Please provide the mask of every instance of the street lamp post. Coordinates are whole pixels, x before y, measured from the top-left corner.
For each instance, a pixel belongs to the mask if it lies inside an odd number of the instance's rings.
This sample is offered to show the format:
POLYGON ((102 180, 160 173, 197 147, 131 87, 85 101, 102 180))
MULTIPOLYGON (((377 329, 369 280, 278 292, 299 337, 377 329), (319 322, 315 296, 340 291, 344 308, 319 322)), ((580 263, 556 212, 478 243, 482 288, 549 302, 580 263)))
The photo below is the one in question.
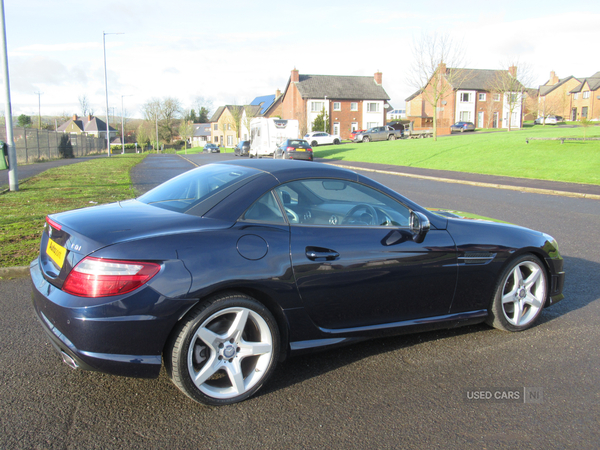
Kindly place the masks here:
POLYGON ((107 152, 107 156, 110 157, 111 155, 110 147, 109 114, 108 98, 107 77, 106 52, 105 36, 111 34, 125 34, 120 32, 118 33, 107 33, 103 31, 103 40, 104 62, 104 73, 105 89, 106 111, 106 130, 107 152))
MULTIPOLYGON (((10 88, 8 64, 7 47, 5 19, 4 2, 5 1, 1 0, 1 28, 0 33, 1 47, 0 52, 1 56, 5 91, 4 93, 5 107, 6 144, 8 147, 9 171, 8 169, 9 183, 9 187, 10 191, 18 191, 18 177, 16 152, 13 133, 12 110, 10 94, 10 88)), ((4 158, 3 153, 0 157, 4 158)))

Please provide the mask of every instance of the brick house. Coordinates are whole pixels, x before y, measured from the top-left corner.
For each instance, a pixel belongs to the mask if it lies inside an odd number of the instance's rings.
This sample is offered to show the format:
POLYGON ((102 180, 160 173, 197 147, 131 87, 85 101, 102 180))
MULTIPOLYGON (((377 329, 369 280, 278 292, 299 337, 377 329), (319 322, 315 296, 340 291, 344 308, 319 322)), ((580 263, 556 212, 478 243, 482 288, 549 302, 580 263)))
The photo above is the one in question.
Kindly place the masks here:
POLYGON ((375 126, 386 125, 386 109, 389 98, 382 85, 382 72, 376 72, 374 77, 362 76, 346 76, 312 75, 299 74, 298 69, 293 69, 283 94, 279 97, 267 111, 265 116, 270 117, 277 115, 284 119, 299 119, 300 135, 312 130, 312 124, 315 119, 324 109, 330 120, 329 133, 340 135, 342 139, 349 139, 351 131, 368 128, 375 126))
POLYGON ((564 117, 566 119, 571 116, 571 91, 581 85, 581 80, 571 76, 565 78, 559 79, 555 72, 551 70, 549 80, 543 85, 539 87, 538 104, 538 112, 537 117, 545 117, 549 115, 556 115, 564 117))
POLYGON ((582 80, 576 87, 569 91, 570 97, 570 113, 567 117, 574 121, 585 117, 591 120, 600 120, 600 71, 590 77, 582 80))
MULTIPOLYGON (((97 117, 90 115, 81 118, 74 114, 72 118, 58 127, 57 131, 69 134, 85 134, 106 139, 106 123, 97 117)), ((117 130, 111 126, 109 128, 111 142, 117 135, 117 130)))
MULTIPOLYGON (((450 134, 450 126, 454 123, 460 121, 473 122, 479 128, 508 128, 510 115, 510 128, 518 128, 522 127, 522 103, 524 88, 516 79, 517 68, 513 66, 506 70, 470 69, 456 69, 448 68, 442 63, 438 69, 444 73, 439 82, 448 85, 440 89, 445 93, 437 106, 437 135, 450 134), (506 89, 507 82, 501 80, 508 80, 513 87, 506 89)), ((426 100, 426 96, 432 89, 431 79, 427 86, 406 99, 406 111, 407 119, 413 122, 414 129, 431 128, 433 124, 433 106, 426 100)))

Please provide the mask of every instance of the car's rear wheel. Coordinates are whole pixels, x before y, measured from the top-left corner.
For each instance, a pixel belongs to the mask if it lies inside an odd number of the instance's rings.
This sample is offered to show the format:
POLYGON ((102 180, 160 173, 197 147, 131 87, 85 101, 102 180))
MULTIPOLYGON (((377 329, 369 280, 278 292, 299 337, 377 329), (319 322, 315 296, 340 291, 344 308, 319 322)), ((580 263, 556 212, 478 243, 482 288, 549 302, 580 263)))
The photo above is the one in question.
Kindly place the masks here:
POLYGON ((362 142, 368 142, 370 141, 370 137, 368 136, 364 136, 362 140, 364 141, 362 142))
POLYGON ((312 147, 314 147, 318 145, 318 142, 316 141, 312 141, 311 144, 312 147))
POLYGON ((389 135, 388 140, 395 140, 396 138, 396 136, 394 135, 389 135))
POLYGON ((547 272, 542 263, 536 256, 529 254, 520 257, 513 261, 503 272, 499 279, 492 302, 487 323, 496 328, 508 331, 521 331, 530 327, 535 321, 543 309, 547 297, 548 281, 547 272))
POLYGON ((184 318, 174 332, 165 353, 165 365, 170 376, 175 385, 193 400, 210 405, 225 405, 245 400, 256 392, 264 384, 275 368, 279 351, 279 332, 277 324, 271 313, 261 304, 249 296, 237 293, 226 293, 212 298, 198 306, 184 318))
POLYGON ((333 143, 334 145, 338 145, 340 144, 340 140, 338 139, 334 139, 333 143))

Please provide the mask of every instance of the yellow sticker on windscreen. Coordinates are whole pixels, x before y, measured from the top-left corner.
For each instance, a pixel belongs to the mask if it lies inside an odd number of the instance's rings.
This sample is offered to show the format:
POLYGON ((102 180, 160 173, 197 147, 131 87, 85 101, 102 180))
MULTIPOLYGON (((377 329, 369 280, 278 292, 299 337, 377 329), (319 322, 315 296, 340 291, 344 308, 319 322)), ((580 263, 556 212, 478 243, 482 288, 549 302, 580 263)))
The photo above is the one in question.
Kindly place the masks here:
POLYGON ((67 250, 63 247, 55 242, 51 239, 49 239, 46 251, 48 255, 58 266, 60 268, 62 268, 66 254, 67 250))

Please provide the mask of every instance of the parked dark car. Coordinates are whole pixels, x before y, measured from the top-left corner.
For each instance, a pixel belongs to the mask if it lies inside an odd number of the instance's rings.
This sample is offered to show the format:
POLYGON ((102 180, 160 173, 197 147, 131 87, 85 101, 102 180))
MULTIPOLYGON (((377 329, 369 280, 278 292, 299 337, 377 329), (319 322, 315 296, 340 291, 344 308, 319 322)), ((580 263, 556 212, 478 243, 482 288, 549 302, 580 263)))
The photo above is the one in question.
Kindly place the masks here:
POLYGON ((229 404, 249 398, 266 382, 278 362, 291 355, 328 348, 371 338, 485 322, 502 330, 521 331, 533 325, 544 307, 563 299, 564 265, 555 240, 545 233, 503 223, 466 218, 455 212, 427 210, 396 192, 360 174, 329 165, 305 161, 240 159, 195 168, 132 200, 49 215, 42 233, 39 257, 30 264, 35 312, 52 343, 71 367, 137 377, 158 377, 163 363, 174 384, 191 399, 213 405, 229 404))
POLYGON ((220 153, 220 149, 219 146, 213 143, 208 143, 204 146, 203 151, 203 152, 212 153, 220 153))
POLYGON ((240 141, 236 147, 234 149, 234 156, 247 156, 249 155, 250 145, 250 141, 240 141))
POLYGON ((473 123, 469 122, 464 122, 460 121, 462 122, 457 122, 450 127, 451 131, 452 132, 454 132, 475 131, 475 126, 473 123))
POLYGON ((293 159, 313 161, 313 149, 306 140, 300 139, 287 139, 276 148, 273 157, 275 159, 293 159))

